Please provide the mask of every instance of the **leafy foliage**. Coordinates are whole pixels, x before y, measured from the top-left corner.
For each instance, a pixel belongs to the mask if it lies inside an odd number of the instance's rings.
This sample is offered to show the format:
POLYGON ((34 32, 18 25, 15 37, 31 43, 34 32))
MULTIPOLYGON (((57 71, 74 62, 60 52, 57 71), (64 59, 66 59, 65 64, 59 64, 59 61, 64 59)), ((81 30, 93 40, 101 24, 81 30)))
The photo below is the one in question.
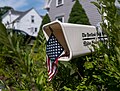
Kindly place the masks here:
POLYGON ((119 15, 117 11, 117 9, 115 5, 115 0, 98 0, 98 2, 93 2, 97 7, 102 17, 102 19, 101 26, 103 31, 107 34, 108 38, 109 39, 104 42, 99 42, 98 45, 100 47, 95 47, 95 49, 96 53, 91 56, 93 57, 88 57, 84 65, 85 69, 85 75, 84 79, 82 83, 83 83, 81 86, 81 84, 76 88, 79 90, 92 90, 99 91, 97 90, 108 91, 118 91, 120 89, 119 82, 120 81, 119 74, 120 74, 119 67, 119 55, 120 51, 119 46, 120 45, 119 42, 120 41, 118 35, 119 37, 119 29, 120 29, 118 24, 119 15))
POLYGON ((2 7, 0 9, 0 22, 1 20, 2 15, 4 15, 8 10, 12 9, 12 7, 6 6, 2 7))
MULTIPOLYGON (((40 31, 38 36, 36 39, 36 40, 32 46, 25 42, 23 36, 19 35, 16 33, 12 32, 9 34, 8 35, 7 30, 1 22, 0 25, 0 34, 1 32, 0 39, 0 53, 1 51, 0 56, 0 63, 1 61, 0 68, 0 79, 1 83, 3 86, 4 87, 11 91, 31 91, 35 90, 36 91, 45 91, 50 90, 52 91, 52 87, 47 81, 46 63, 45 43, 46 43, 45 38, 42 32, 43 31, 40 31)), ((46 15, 43 20, 43 24, 50 22, 50 19, 46 18, 49 16, 47 15, 46 15)), ((27 40, 25 41, 27 42, 27 40)))
POLYGON ((25 45, 22 45, 23 38, 20 36, 13 33, 12 35, 8 35, 6 29, 3 24, 0 23, 0 76, 0 82, 6 89, 2 90, 5 91, 57 91, 119 91, 120 87, 120 38, 119 36, 120 32, 120 28, 118 20, 120 16, 119 15, 118 11, 115 5, 115 0, 97 0, 97 2, 92 2, 97 7, 99 12, 100 12, 102 18, 101 27, 102 29, 108 37, 108 39, 103 42, 100 41, 97 46, 93 45, 95 52, 88 56, 86 56, 71 60, 70 62, 59 62, 58 69, 58 73, 56 77, 50 82, 47 81, 47 76, 45 52, 45 44, 46 42, 41 31, 33 45, 34 46, 27 45, 25 42, 25 45))
POLYGON ((40 30, 42 30, 42 27, 43 25, 51 22, 50 18, 48 14, 46 14, 43 18, 42 23, 40 27, 40 30))
MULTIPOLYGON (((0 59, 0 63, 1 61, 0 68, 0 80, 1 82, 8 90, 13 91, 31 91, 35 90, 35 91, 39 90, 40 91, 44 91, 44 89, 53 89, 48 87, 50 86, 47 83, 46 69, 45 56, 45 41, 42 41, 41 45, 37 46, 36 45, 37 39, 35 43, 32 47, 29 45, 24 45, 24 46, 20 43, 23 43, 23 38, 20 36, 16 34, 8 35, 6 29, 3 24, 0 23, 0 34, 1 32, 0 39, 0 59), (35 53, 36 46, 38 51, 36 52, 35 53)), ((38 42, 40 42, 39 40, 38 42)))
POLYGON ((69 18, 68 22, 71 23, 81 24, 90 25, 89 19, 88 18, 86 14, 84 9, 83 9, 81 4, 80 4, 78 0, 76 0, 75 4, 74 4, 70 14, 69 17, 69 18))
POLYGON ((120 0, 116 0, 119 2, 120 4, 120 0))
MULTIPOLYGON (((115 0, 97 0, 97 2, 91 2, 95 4, 98 9, 98 10, 100 13, 102 18, 101 27, 103 31, 108 37, 108 39, 103 42, 100 41, 97 46, 93 45, 93 46, 95 50, 95 55, 93 52, 91 55, 72 60, 69 65, 66 66, 64 62, 63 65, 64 63, 64 68, 62 71, 63 71, 59 76, 59 72, 54 83, 56 84, 61 82, 62 85, 60 85, 61 87, 59 90, 63 89, 69 91, 109 91, 119 91, 120 87, 119 83, 120 79, 120 45, 119 30, 120 28, 118 19, 120 18, 117 7, 115 5, 115 0), (80 75, 77 79, 75 75, 76 73, 76 72, 80 74, 80 75), (62 74, 64 74, 65 75, 63 79, 61 75, 62 74), (73 74, 70 74, 71 72, 74 69, 73 74), (69 73, 70 75, 67 78, 67 76, 69 73), (84 65, 79 65, 82 63, 84 65), (72 79, 70 77, 73 75, 72 79), (71 83, 70 80, 72 80, 73 81, 71 83), (66 73, 64 73, 64 69, 66 73), (56 79, 60 78, 59 79, 59 80, 56 79), (65 83, 68 82, 67 84, 65 83), (75 81, 75 85, 74 83, 75 81), (76 69, 78 70, 75 70, 76 69), (64 80, 65 79, 67 80, 64 80)), ((78 77, 78 74, 77 75, 78 77)))

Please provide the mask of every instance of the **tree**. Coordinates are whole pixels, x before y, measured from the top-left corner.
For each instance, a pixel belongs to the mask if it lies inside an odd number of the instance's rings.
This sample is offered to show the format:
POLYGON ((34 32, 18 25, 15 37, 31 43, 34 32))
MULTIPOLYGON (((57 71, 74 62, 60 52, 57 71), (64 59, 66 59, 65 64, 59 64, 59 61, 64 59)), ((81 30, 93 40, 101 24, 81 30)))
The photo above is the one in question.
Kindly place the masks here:
POLYGON ((50 18, 48 14, 46 14, 43 18, 42 23, 40 27, 40 30, 42 30, 42 27, 43 25, 51 22, 50 18))
POLYGON ((116 0, 119 2, 120 4, 120 0, 116 0))
MULTIPOLYGON (((14 35, 12 36, 7 34, 6 29, 3 24, 0 23, 0 84, 2 84, 6 87, 10 87, 10 91, 119 91, 120 89, 120 35, 119 37, 120 31, 120 27, 118 23, 119 13, 118 15, 117 10, 115 4, 115 0, 97 0, 99 1, 93 3, 97 6, 97 7, 102 17, 101 27, 104 32, 106 33, 107 37, 106 41, 103 42, 99 41, 98 45, 93 45, 95 49, 95 53, 93 53, 90 58, 86 56, 84 66, 85 67, 84 72, 84 76, 81 77, 81 74, 78 75, 82 78, 80 80, 77 73, 76 75, 75 72, 79 73, 76 64, 76 60, 69 62, 60 62, 60 66, 58 70, 59 70, 57 75, 53 80, 53 81, 48 83, 47 80, 47 73, 45 59, 45 44, 47 43, 42 41, 41 45, 36 46, 36 42, 31 49, 29 45, 23 46, 21 44, 21 37, 14 35), (34 53, 34 48, 36 47, 38 51, 34 53), (107 16, 103 16, 105 12, 107 16), (107 20, 107 23, 104 21, 107 20)), ((81 63, 81 60, 78 61, 81 63)))
POLYGON ((86 14, 84 9, 83 9, 81 4, 80 4, 78 0, 76 0, 76 1, 72 8, 71 13, 70 13, 68 22, 71 23, 81 24, 85 24, 90 25, 89 19, 88 18, 86 14))
POLYGON ((46 78, 47 73, 45 61, 45 40, 44 42, 42 41, 41 45, 38 45, 38 47, 36 42, 40 42, 36 40, 33 45, 34 46, 31 46, 25 43, 25 45, 23 45, 23 37, 18 35, 17 33, 11 32, 12 34, 7 33, 7 30, 4 25, 0 22, 0 85, 4 86, 3 87, 3 91, 45 91, 44 89, 46 89, 46 91, 50 90, 48 91, 53 91, 49 84, 47 82, 47 78, 46 78), (4 90, 4 88, 6 89, 8 90, 4 90), (37 51, 34 50, 37 49, 37 51))
MULTIPOLYGON (((97 3, 93 2, 97 7, 100 13, 102 18, 101 27, 104 32, 107 36, 107 41, 105 38, 104 42, 100 41, 99 42, 97 45, 98 46, 94 45, 93 46, 95 50, 95 53, 91 54, 91 56, 86 56, 85 61, 85 62, 83 65, 85 69, 84 70, 84 75, 81 80, 77 79, 78 80, 75 85, 72 84, 73 83, 68 82, 68 83, 64 85, 64 89, 66 89, 66 91, 101 91, 119 91, 120 89, 120 84, 119 86, 120 78, 120 36, 119 38, 120 32, 120 27, 118 23, 118 20, 120 16, 115 5, 115 0, 97 0, 97 3), (73 88, 74 86, 77 88, 74 90, 73 88), (104 15, 105 13, 106 15, 106 16, 104 15), (105 21, 106 19, 107 23, 105 21)), ((68 78, 67 81, 62 81, 61 82, 63 87, 63 83, 62 82, 66 83, 66 82, 70 80, 72 80, 68 78)), ((65 67, 66 74, 64 77, 68 74, 67 71, 67 70, 65 67)), ((58 83, 59 81, 60 80, 55 81, 58 83)), ((78 61, 81 63, 81 60, 78 61)), ((75 77, 71 78, 74 79, 75 77)), ((72 69, 68 70, 71 71, 71 70, 72 69)), ((60 75, 59 77, 61 77, 60 75)), ((69 77, 71 76, 67 76, 69 77)))
POLYGON ((1 20, 2 15, 3 15, 9 10, 14 8, 7 6, 3 6, 5 7, 1 7, 0 10, 0 22, 2 19, 1 20))
POLYGON ((45 42, 45 37, 42 31, 42 29, 43 25, 48 23, 51 22, 50 18, 48 14, 46 14, 43 18, 40 28, 40 30, 38 35, 37 40, 41 42, 38 42, 39 46, 44 40, 45 42))
POLYGON ((84 79, 80 87, 80 85, 79 84, 78 90, 83 91, 88 90, 97 91, 101 90, 102 91, 119 91, 120 87, 119 83, 120 81, 120 40, 119 36, 120 32, 120 27, 118 23, 120 15, 118 13, 117 9, 115 5, 115 0, 97 0, 97 2, 92 2, 95 4, 99 11, 102 17, 101 26, 102 30, 107 36, 107 40, 104 40, 104 42, 99 41, 98 45, 95 48, 96 53, 91 57, 92 61, 91 62, 88 58, 87 63, 86 61, 84 65, 85 67, 85 72, 86 74, 84 79), (106 17, 105 15, 106 13, 106 17), (83 84, 84 82, 84 86, 83 84), (108 22, 105 22, 106 21, 108 22))

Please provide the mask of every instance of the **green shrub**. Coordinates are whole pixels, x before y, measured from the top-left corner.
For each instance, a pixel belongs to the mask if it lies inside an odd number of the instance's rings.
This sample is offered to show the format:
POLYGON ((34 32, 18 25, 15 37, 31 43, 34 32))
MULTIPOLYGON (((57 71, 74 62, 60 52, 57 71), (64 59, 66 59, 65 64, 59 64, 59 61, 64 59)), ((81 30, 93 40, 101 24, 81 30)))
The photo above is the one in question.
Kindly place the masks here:
POLYGON ((42 23, 40 27, 40 30, 42 30, 42 27, 43 25, 51 22, 50 18, 48 14, 46 14, 43 18, 42 23))
POLYGON ((85 11, 82 7, 82 5, 80 4, 78 0, 76 0, 76 1, 72 8, 71 12, 69 16, 68 22, 70 23, 81 24, 90 25, 90 23, 85 11))
MULTIPOLYGON (((22 36, 19 36, 15 34, 10 35, 8 34, 6 29, 2 23, 0 23, 0 51, 1 49, 0 54, 0 81, 4 86, 7 90, 12 91, 34 91, 32 90, 39 91, 44 91, 48 89, 50 90, 50 89, 52 90, 51 86, 47 83, 47 77, 46 62, 45 54, 46 56, 45 49, 45 40, 43 41, 42 42, 41 45, 36 45, 40 43, 37 43, 42 41, 37 41, 40 39, 38 39, 36 40, 32 47, 29 45, 25 43, 27 45, 23 45, 21 44, 23 40, 22 36), (34 52, 35 49, 39 50, 36 52, 34 52)), ((38 38, 40 38, 39 36, 38 38)))

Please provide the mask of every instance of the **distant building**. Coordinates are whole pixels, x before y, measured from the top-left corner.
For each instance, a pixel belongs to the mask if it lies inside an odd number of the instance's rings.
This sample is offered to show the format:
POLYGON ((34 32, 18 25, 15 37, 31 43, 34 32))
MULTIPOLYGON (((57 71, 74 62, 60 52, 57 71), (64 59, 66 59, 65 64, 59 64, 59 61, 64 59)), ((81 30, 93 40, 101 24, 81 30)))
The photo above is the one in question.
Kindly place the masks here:
POLYGON ((42 18, 34 8, 32 8, 28 10, 23 12, 21 11, 17 11, 13 9, 10 10, 2 16, 2 23, 7 27, 5 28, 19 30, 26 32, 28 35, 36 37, 38 34, 39 30, 42 20, 42 18))
MULTIPOLYGON (((75 0, 47 0, 46 2, 45 9, 48 11, 51 21, 58 20, 59 20, 63 22, 68 22, 69 16, 70 13, 73 6, 75 2, 75 0)), ((101 18, 100 14, 99 14, 96 6, 91 3, 91 1, 98 1, 96 0, 79 0, 80 3, 84 9, 88 17, 91 24, 92 25, 96 26, 101 20, 101 18)))

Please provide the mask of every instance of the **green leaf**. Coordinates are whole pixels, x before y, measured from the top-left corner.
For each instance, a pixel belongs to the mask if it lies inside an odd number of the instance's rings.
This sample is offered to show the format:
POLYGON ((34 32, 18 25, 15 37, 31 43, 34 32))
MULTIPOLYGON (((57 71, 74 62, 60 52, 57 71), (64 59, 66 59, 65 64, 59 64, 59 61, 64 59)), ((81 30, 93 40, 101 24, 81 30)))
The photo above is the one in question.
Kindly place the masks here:
POLYGON ((72 91, 72 89, 68 88, 65 86, 63 87, 65 91, 72 91))
POLYGON ((92 2, 94 1, 90 2, 95 5, 98 9, 101 9, 100 4, 97 2, 92 2))
POLYGON ((85 69, 92 69, 94 67, 92 63, 93 62, 87 62, 89 61, 85 62, 84 67, 85 65, 85 69))

